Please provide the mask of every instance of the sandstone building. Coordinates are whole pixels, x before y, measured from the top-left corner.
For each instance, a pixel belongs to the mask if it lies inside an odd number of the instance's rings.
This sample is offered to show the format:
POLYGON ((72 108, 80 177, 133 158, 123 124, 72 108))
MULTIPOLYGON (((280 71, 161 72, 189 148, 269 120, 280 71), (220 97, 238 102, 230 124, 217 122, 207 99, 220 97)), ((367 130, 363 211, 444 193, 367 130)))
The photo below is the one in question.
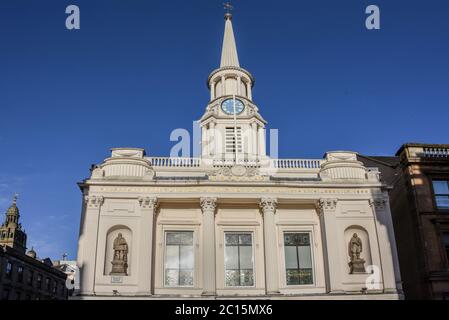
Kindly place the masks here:
POLYGON ((161 298, 170 297, 201 298, 252 297, 302 299, 397 299, 401 297, 401 282, 387 188, 379 179, 378 169, 366 167, 358 161, 356 153, 343 151, 327 152, 324 159, 272 159, 266 152, 266 122, 253 98, 254 79, 251 73, 240 66, 234 35, 231 14, 226 14, 224 36, 220 67, 210 73, 207 83, 210 90, 210 99, 200 120, 202 135, 202 152, 199 158, 175 158, 147 155, 142 148, 115 148, 109 157, 92 169, 90 177, 80 183, 83 199, 77 263, 79 269, 81 298, 161 298))

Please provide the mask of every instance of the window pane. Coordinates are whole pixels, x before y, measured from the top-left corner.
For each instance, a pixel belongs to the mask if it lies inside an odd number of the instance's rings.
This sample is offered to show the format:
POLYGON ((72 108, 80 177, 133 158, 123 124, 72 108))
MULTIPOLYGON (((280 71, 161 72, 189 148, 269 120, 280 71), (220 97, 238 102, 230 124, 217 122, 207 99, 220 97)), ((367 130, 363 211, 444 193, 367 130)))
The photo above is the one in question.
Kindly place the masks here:
POLYGON ((254 284, 253 271, 252 269, 250 270, 241 270, 240 275, 240 285, 243 286, 253 286, 254 284))
POLYGON ((449 196, 449 186, 448 181, 435 180, 433 181, 434 193, 437 194, 448 194, 449 196))
POLYGON ((239 241, 240 239, 239 243, 243 245, 252 245, 252 235, 250 234, 243 234, 239 236, 239 241))
POLYGON ((192 286, 193 284, 193 270, 181 270, 179 273, 179 277, 180 277, 179 281, 179 285, 182 286, 192 286))
POLYGON ((445 247, 449 247, 449 233, 444 233, 443 235, 444 243, 445 247))
POLYGON ((167 245, 166 250, 166 268, 173 269, 178 269, 179 265, 179 247, 177 246, 171 245, 167 245))
POLYGON ((287 283, 287 285, 299 285, 299 271, 296 269, 291 269, 286 271, 287 283))
POLYGON ((449 196, 436 196, 436 203, 438 208, 449 208, 449 196))
POLYGON ((238 234, 226 234, 225 237, 226 241, 226 245, 238 245, 239 241, 239 237, 238 234))
POLYGON ((252 252, 252 246, 241 246, 240 249, 240 268, 243 269, 253 269, 252 252))
POLYGON ((444 233, 443 235, 443 239, 446 253, 448 261, 449 261, 449 233, 444 233))
POLYGON ((239 272, 238 270, 226 270, 225 276, 226 282, 226 286, 238 286, 240 285, 239 272))
POLYGON ((296 250, 296 246, 285 246, 285 258, 286 268, 289 269, 297 269, 298 267, 297 254, 296 250))
POLYGON ((310 247, 308 246, 300 246, 298 247, 299 267, 300 269, 311 268, 312 268, 312 263, 310 247))
POLYGON ((239 268, 238 263, 238 247, 236 246, 226 246, 225 251, 225 265, 226 269, 237 269, 239 268))
POLYGON ((166 269, 165 274, 165 285, 170 286, 178 286, 179 275, 179 271, 176 269, 166 269))
POLYGON ((300 284, 303 285, 308 284, 312 284, 313 282, 313 276, 312 269, 301 269, 299 272, 299 276, 300 284))
POLYGON ((194 259, 193 246, 180 246, 180 268, 183 269, 193 269, 194 267, 194 259))
POLYGON ((168 232, 167 235, 166 241, 168 245, 193 245, 193 232, 168 232))

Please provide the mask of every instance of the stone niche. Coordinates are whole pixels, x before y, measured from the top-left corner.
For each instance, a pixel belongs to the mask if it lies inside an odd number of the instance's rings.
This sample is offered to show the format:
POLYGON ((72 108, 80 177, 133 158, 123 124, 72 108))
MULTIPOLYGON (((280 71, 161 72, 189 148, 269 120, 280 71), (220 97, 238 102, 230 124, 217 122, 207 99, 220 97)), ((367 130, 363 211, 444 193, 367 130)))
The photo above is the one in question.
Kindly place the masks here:
POLYGON ((106 241, 105 255, 104 268, 104 275, 109 276, 112 270, 112 262, 114 258, 114 240, 118 237, 119 233, 123 235, 121 236, 125 239, 128 246, 127 263, 128 264, 127 271, 127 276, 130 276, 132 272, 132 231, 127 227, 122 225, 118 225, 113 227, 108 231, 106 241))
POLYGON ((349 244, 354 234, 361 240, 362 248, 360 255, 360 259, 364 261, 363 265, 366 271, 368 266, 372 264, 371 252, 369 240, 369 235, 367 231, 363 227, 359 226, 350 226, 345 230, 344 235, 345 253, 346 251, 347 266, 348 274, 365 273, 361 272, 354 271, 356 272, 351 273, 351 259, 349 249, 349 244))
POLYGON ((368 178, 367 173, 367 169, 363 165, 363 163, 357 160, 357 153, 355 152, 343 151, 327 152, 326 155, 326 160, 322 166, 320 172, 320 176, 323 181, 366 181, 368 178))

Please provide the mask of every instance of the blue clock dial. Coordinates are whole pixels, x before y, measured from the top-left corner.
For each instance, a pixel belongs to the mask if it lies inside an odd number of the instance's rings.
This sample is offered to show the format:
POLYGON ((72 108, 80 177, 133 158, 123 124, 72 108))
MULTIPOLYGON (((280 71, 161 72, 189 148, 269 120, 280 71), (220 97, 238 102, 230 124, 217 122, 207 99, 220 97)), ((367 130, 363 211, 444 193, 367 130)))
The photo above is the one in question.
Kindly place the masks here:
MULTIPOLYGON (((222 110, 227 114, 229 115, 233 115, 234 113, 234 100, 231 98, 224 101, 223 102, 221 106, 222 110)), ((242 113, 245 107, 243 103, 243 102, 238 99, 236 99, 235 102, 235 112, 237 115, 242 113)))

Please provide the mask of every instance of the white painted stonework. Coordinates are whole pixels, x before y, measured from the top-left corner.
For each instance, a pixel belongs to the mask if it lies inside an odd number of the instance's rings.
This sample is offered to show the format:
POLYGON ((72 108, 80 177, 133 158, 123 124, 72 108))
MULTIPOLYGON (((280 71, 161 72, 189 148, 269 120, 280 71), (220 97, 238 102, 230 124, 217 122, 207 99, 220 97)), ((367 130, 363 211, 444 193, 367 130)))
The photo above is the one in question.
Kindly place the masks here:
POLYGON ((387 188, 379 181, 379 172, 373 168, 365 168, 353 152, 328 152, 324 159, 271 159, 266 152, 265 122, 252 99, 253 76, 240 67, 232 27, 232 17, 227 14, 221 66, 209 76, 208 84, 211 91, 211 99, 200 121, 202 132, 202 155, 198 158, 170 158, 147 156, 142 148, 113 148, 111 156, 92 170, 91 177, 80 183, 84 199, 82 211, 77 264, 80 270, 80 298, 122 298, 129 297, 143 299, 181 298, 230 298, 315 299, 397 299, 401 297, 401 282, 388 198, 387 188), (113 256, 113 241, 120 232, 129 245, 127 275, 110 275, 113 256), (350 274, 348 244, 354 232, 362 240, 362 254, 367 272, 373 264, 375 273, 350 274), (234 97, 243 103, 244 109, 237 115, 225 113, 221 102, 234 97), (229 150, 229 132, 236 127, 242 130, 242 146, 229 150), (291 234, 300 239, 296 247, 286 240, 291 234), (181 245, 169 239, 184 237, 181 245))

